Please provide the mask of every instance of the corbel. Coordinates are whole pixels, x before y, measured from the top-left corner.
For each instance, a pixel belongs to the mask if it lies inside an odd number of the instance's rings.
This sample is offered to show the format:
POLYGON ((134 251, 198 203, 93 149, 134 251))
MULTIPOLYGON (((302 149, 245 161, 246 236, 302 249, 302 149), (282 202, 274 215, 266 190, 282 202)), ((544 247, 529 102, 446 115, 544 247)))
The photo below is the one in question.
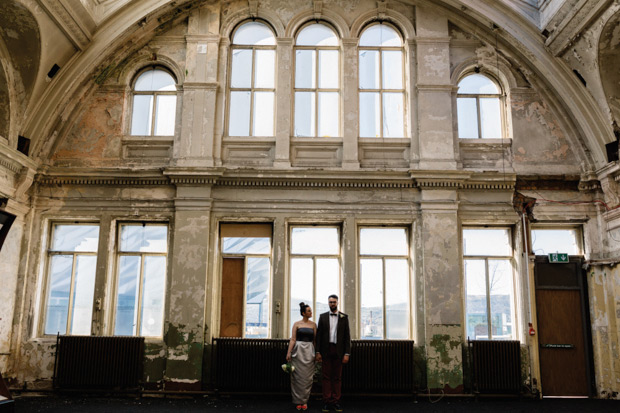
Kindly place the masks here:
POLYGON ((377 2, 377 16, 379 20, 385 20, 386 16, 387 8, 387 0, 382 0, 378 1, 377 2))

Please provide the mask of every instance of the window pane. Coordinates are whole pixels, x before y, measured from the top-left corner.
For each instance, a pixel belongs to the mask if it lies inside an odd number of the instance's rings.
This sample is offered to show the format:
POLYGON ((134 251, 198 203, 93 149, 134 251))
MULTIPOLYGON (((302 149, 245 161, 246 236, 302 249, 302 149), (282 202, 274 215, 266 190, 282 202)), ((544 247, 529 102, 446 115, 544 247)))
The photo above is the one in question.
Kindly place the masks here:
POLYGON ((166 283, 166 257, 158 256, 146 256, 144 264, 141 318, 141 336, 158 337, 162 336, 163 332, 163 319, 166 283))
POLYGON ((362 228, 360 231, 360 253, 363 255, 408 255, 407 240, 407 232, 405 228, 362 228))
POLYGON ((316 87, 316 51, 312 50, 296 50, 295 75, 295 88, 301 89, 314 88, 316 87))
POLYGON ((509 260, 489 260, 489 282, 491 313, 492 339, 497 339, 512 340, 514 332, 514 317, 513 280, 512 269, 509 260))
POLYGON ((151 135, 152 116, 153 106, 153 95, 134 95, 132 113, 132 126, 131 135, 146 136, 151 135))
POLYGON ((316 117, 315 108, 315 102, 316 96, 314 92, 295 92, 295 136, 304 137, 311 137, 316 136, 315 131, 315 121, 316 117))
POLYGON ((380 87, 379 77, 380 71, 379 52, 372 50, 361 50, 359 53, 359 60, 360 80, 359 78, 360 89, 379 89, 380 87))
POLYGON ((408 261, 404 259, 386 259, 385 263, 386 267, 385 279, 386 291, 386 338, 391 339, 405 339, 409 338, 408 321, 409 285, 408 281, 409 275, 408 261))
POLYGON ((318 321, 318 316, 322 313, 329 311, 328 296, 334 294, 339 295, 339 261, 335 258, 330 258, 322 259, 320 258, 316 260, 316 308, 313 308, 314 319, 318 321))
POLYGON ((476 98, 457 98, 458 131, 459 137, 461 139, 475 139, 479 137, 478 132, 478 118, 476 102, 476 98))
POLYGON ((274 88, 275 70, 275 50, 256 50, 255 80, 254 88, 274 88))
POLYGON ((297 227, 292 230, 291 250, 293 254, 312 254, 337 255, 339 251, 338 229, 331 227, 319 227, 315 228, 303 227, 297 227))
POLYGON ((170 136, 174 135, 175 127, 176 101, 176 96, 166 95, 157 96, 157 98, 155 129, 154 135, 159 136, 170 136))
POLYGON ((402 42, 398 33, 392 28, 383 24, 378 24, 370 27, 365 30, 360 38, 360 46, 394 47, 398 47, 402 46, 402 42))
POLYGON ((467 76, 460 81, 458 85, 459 88, 458 91, 459 94, 499 94, 500 92, 496 84, 487 77, 483 75, 477 74, 473 74, 468 76, 467 76))
POLYGON ((318 136, 323 137, 330 137, 339 136, 339 97, 338 93, 332 92, 321 92, 319 95, 319 125, 318 123, 319 131, 318 136))
POLYGON ((360 137, 380 137, 380 119, 381 113, 379 93, 372 93, 364 92, 360 94, 360 137))
POLYGON ((69 255, 57 255, 50 258, 50 276, 45 327, 44 334, 66 334, 70 291, 71 276, 73 261, 73 257, 69 255))
POLYGON ((136 335, 137 313, 137 306, 139 290, 138 289, 138 283, 141 257, 137 256, 121 256, 119 260, 118 286, 117 291, 116 316, 114 335, 127 335, 131 336, 136 335))
POLYGON ((275 38, 272 31, 264 24, 257 22, 248 22, 238 27, 235 32, 233 39, 233 44, 246 45, 276 45, 275 38))
POLYGON ((382 51, 383 67, 382 78, 383 88, 388 89, 403 89, 403 76, 402 69, 403 71, 402 52, 398 51, 382 51))
POLYGON ((336 50, 319 50, 319 88, 339 88, 339 52, 336 50))
POLYGON ((404 137, 404 114, 403 109, 404 101, 404 97, 402 93, 383 93, 383 137, 387 138, 390 137, 404 137))
POLYGON ((487 295, 486 289, 485 264, 485 260, 476 260, 466 259, 465 264, 466 294, 466 325, 467 337, 472 340, 479 339, 488 339, 487 295))
POLYGON ((297 38, 296 44, 304 46, 338 46, 339 44, 338 39, 333 30, 326 26, 321 24, 313 24, 304 28, 299 34, 297 38))
POLYGON ((127 252, 156 252, 163 253, 167 252, 167 226, 163 225, 121 225, 120 244, 120 251, 127 252))
POLYGON ((245 338, 267 338, 269 335, 269 312, 270 272, 270 262, 269 258, 263 257, 247 257, 247 264, 246 293, 246 301, 245 316, 246 320, 245 333, 245 338))
POLYGON ((136 91, 174 91, 176 90, 174 78, 168 73, 162 70, 150 70, 140 75, 136 82, 134 89, 136 91))
POLYGON ((383 339, 383 264, 381 259, 360 259, 361 296, 361 339, 383 339))
POLYGON ((223 252, 233 254, 237 253, 258 254, 269 254, 271 250, 270 238, 247 237, 225 237, 223 240, 223 252))
POLYGON ((51 249, 53 251, 93 252, 97 252, 99 231, 99 225, 71 225, 57 224, 53 226, 53 233, 51 249))
POLYGON ((273 111, 274 105, 274 92, 255 92, 254 98, 253 125, 253 136, 274 136, 274 115, 273 111))
POLYGON ((76 256, 76 263, 75 284, 74 288, 72 318, 71 329, 70 333, 74 335, 90 335, 92 318, 94 290, 97 256, 76 256))
MULTIPOLYGON (((290 326, 292 327, 293 323, 301 319, 302 318, 299 311, 299 303, 302 302, 311 305, 313 301, 313 260, 310 258, 293 258, 291 261, 291 277, 290 326)), ((316 309, 312 309, 316 312, 316 309)))
POLYGON ((511 256, 512 252, 508 229, 463 229, 463 255, 490 256, 511 256))
POLYGON ((500 102, 499 98, 480 98, 481 126, 482 138, 493 139, 501 139, 502 137, 501 125, 500 102))
POLYGON ((250 114, 250 96, 251 92, 247 91, 242 92, 231 92, 229 130, 229 136, 249 136, 250 114))
POLYGON ((252 61, 252 49, 233 49, 232 52, 231 87, 236 88, 251 88, 252 61))
POLYGON ((531 239, 533 252, 537 255, 546 255, 550 253, 567 253, 570 255, 580 255, 580 250, 577 235, 577 231, 574 229, 539 229, 531 231, 531 239))

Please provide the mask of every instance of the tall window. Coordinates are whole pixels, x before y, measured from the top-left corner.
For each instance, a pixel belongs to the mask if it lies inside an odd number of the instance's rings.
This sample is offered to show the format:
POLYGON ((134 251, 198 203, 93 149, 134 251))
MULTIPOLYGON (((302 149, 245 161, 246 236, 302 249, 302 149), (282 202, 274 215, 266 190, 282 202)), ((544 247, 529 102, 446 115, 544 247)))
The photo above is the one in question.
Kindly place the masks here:
POLYGON ((132 224, 119 224, 117 251, 117 280, 116 309, 114 331, 114 335, 134 335, 154 337, 161 337, 163 333, 164 306, 165 298, 168 243, 168 228, 166 224, 132 224))
POLYGON ((156 136, 174 136, 175 128, 176 100, 176 88, 174 78, 166 71, 159 69, 151 69, 142 73, 136 80, 133 91, 133 103, 132 114, 131 135, 156 136))
POLYGON ((360 337, 364 339, 409 339, 409 318, 410 288, 409 252, 407 228, 360 228, 360 272, 361 294, 361 328, 360 337))
POLYGON ((297 226, 291 228, 290 248, 291 254, 291 265, 290 272, 291 276, 290 305, 290 325, 301 318, 298 304, 302 301, 312 306, 315 320, 318 320, 318 315, 329 310, 328 296, 332 294, 340 295, 340 252, 339 231, 338 227, 313 227, 297 226))
POLYGON ((503 139, 502 126, 502 115, 501 106, 502 96, 501 91, 498 85, 488 77, 480 74, 472 74, 465 77, 458 83, 457 102, 459 139, 474 139, 478 138, 489 139, 503 139))
POLYGON ((359 45, 359 99, 360 137, 380 137, 384 138, 399 137, 404 137, 405 125, 404 61, 403 44, 401 37, 394 29, 385 24, 377 24, 369 27, 362 33, 359 45))
POLYGON ((463 229, 463 246, 465 277, 466 301, 466 331, 469 339, 485 339, 508 340, 515 338, 515 311, 512 262, 512 249, 510 239, 510 231, 506 229, 463 229))
POLYGON ((319 23, 306 26, 297 36, 295 50, 295 118, 294 135, 300 137, 331 137, 340 135, 339 116, 340 61, 339 54, 339 40, 335 32, 328 26, 319 23))
POLYGON ((271 251, 271 236, 272 228, 271 224, 221 224, 221 231, 223 266, 222 291, 221 335, 225 336, 253 338, 268 338, 270 334, 270 315, 271 267, 270 263, 271 251), (236 270, 234 265, 227 265, 238 260, 240 264, 236 270))
POLYGON ((90 335, 91 329, 98 243, 99 235, 99 226, 95 224, 53 224, 51 231, 50 247, 47 254, 48 276, 46 311, 44 330, 44 334, 54 335, 59 334, 90 335))
POLYGON ((230 84, 229 119, 228 136, 274 136, 274 113, 276 41, 272 31, 265 24, 257 22, 247 22, 236 29, 232 41, 232 50, 230 84))

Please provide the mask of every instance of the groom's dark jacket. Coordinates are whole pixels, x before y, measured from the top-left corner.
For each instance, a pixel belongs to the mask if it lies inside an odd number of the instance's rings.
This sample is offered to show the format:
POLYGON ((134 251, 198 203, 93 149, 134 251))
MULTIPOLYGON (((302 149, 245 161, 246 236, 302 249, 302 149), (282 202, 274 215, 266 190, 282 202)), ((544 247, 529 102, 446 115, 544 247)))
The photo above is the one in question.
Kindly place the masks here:
MULTIPOLYGON (((346 354, 350 354, 351 350, 351 342, 348 315, 338 311, 337 340, 336 346, 338 355, 341 359, 346 354)), ((317 329, 316 350, 319 353, 323 356, 328 356, 330 325, 330 312, 326 312, 320 315, 317 329)))

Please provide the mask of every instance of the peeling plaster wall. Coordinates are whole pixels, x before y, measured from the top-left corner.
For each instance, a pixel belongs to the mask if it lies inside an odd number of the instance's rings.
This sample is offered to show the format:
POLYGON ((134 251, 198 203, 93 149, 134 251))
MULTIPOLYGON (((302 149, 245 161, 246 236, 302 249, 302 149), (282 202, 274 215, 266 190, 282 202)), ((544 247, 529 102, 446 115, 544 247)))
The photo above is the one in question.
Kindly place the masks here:
POLYGON ((603 265, 592 267, 588 270, 587 277, 589 291, 591 326, 592 324, 592 337, 594 353, 594 367, 597 395, 602 398, 609 398, 620 399, 620 289, 620 269, 616 266, 612 267, 603 265))
POLYGON ((0 372, 4 375, 7 371, 9 359, 11 356, 11 341, 13 330, 13 320, 15 305, 15 299, 18 282, 18 271, 22 238, 24 225, 22 219, 16 219, 13 223, 10 231, 0 251, 0 280, 2 280, 2 288, 0 288, 0 317, 0 372))

